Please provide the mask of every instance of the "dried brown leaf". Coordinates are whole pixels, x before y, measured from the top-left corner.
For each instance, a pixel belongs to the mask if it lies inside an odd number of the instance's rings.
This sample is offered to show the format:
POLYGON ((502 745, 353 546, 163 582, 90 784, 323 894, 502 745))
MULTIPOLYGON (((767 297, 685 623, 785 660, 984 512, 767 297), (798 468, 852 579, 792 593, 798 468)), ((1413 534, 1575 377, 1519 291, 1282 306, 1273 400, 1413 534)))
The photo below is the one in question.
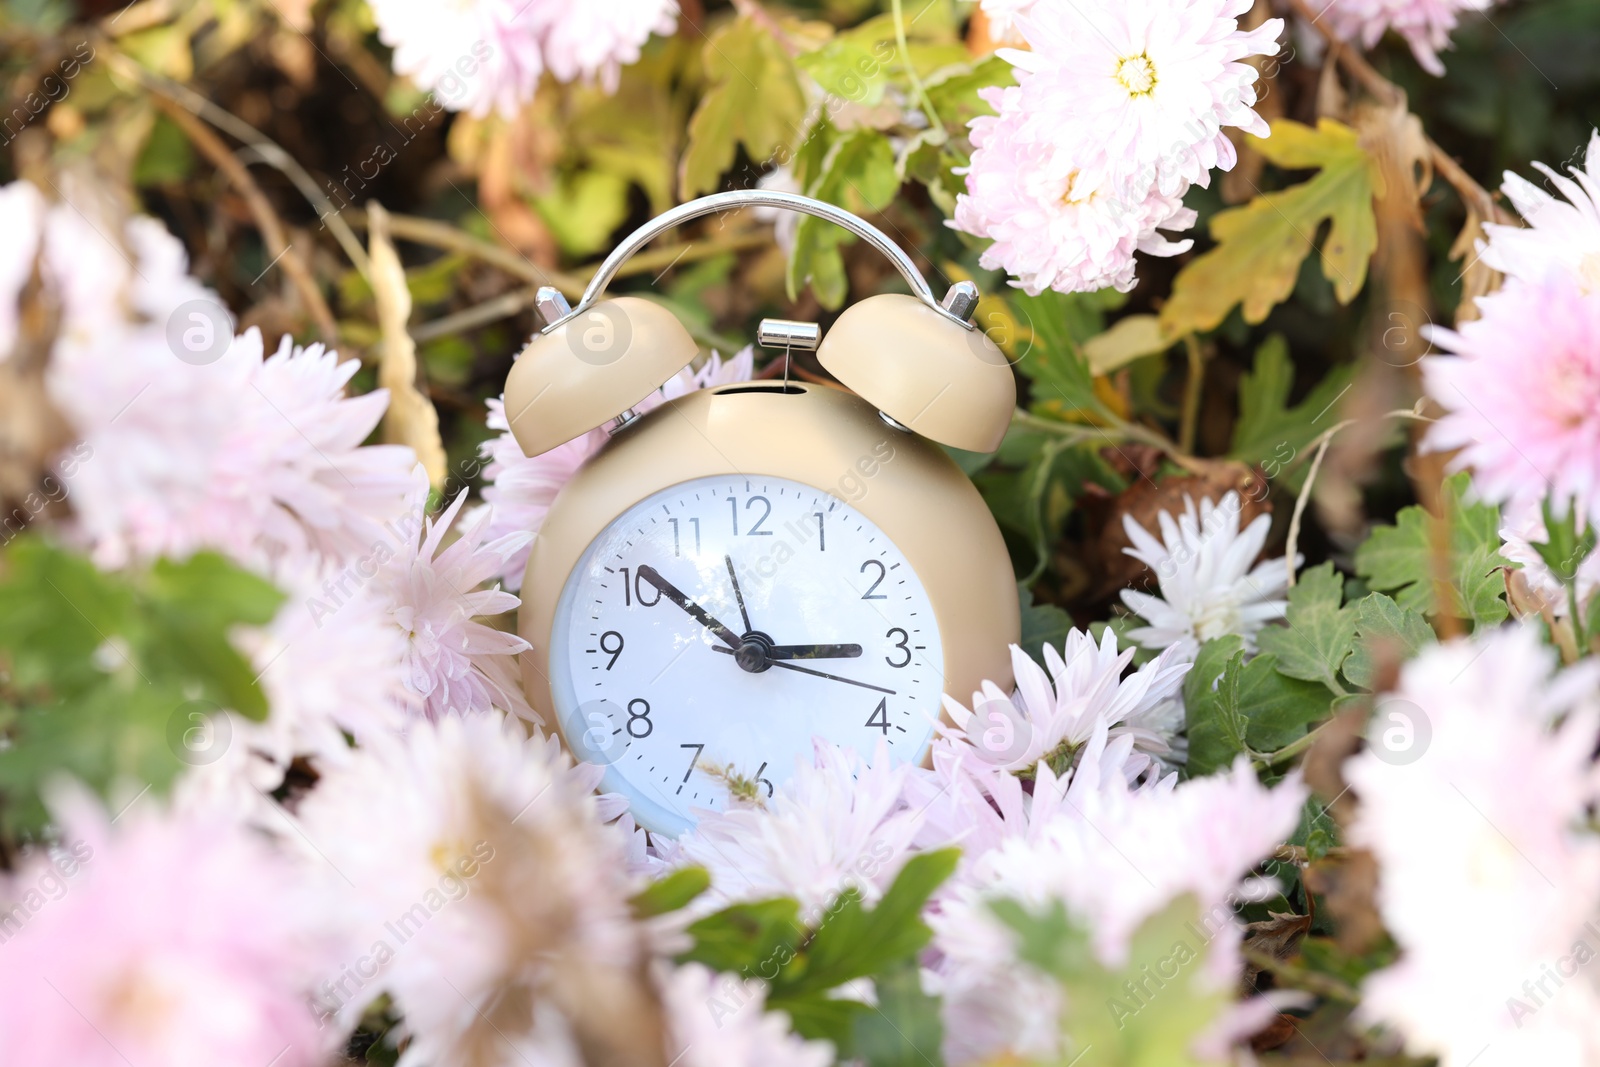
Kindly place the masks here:
POLYGON ((404 270, 392 243, 387 212, 375 201, 369 205, 369 249, 371 278, 382 339, 378 376, 379 386, 389 390, 390 402, 383 423, 384 440, 411 446, 436 489, 444 485, 447 461, 440 433, 437 411, 417 385, 418 373, 415 344, 406 327, 412 305, 404 270))

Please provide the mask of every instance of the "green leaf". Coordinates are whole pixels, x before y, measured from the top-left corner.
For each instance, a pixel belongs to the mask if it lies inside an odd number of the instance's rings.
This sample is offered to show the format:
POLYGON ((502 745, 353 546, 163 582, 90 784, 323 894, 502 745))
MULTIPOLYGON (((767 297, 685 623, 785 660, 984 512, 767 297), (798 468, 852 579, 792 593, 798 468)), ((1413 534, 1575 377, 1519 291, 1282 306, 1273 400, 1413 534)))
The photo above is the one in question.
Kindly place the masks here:
POLYGON ((1362 147, 1356 130, 1325 117, 1315 129, 1284 119, 1273 122, 1270 138, 1249 137, 1250 146, 1283 169, 1319 169, 1312 179, 1283 190, 1263 194, 1242 207, 1221 211, 1211 219, 1210 231, 1218 246, 1188 263, 1174 281, 1172 297, 1161 311, 1162 322, 1172 336, 1215 329, 1235 306, 1242 304, 1244 321, 1255 325, 1293 292, 1303 260, 1313 251, 1315 238, 1325 223, 1332 222, 1322 246, 1322 268, 1340 302, 1348 304, 1363 287, 1369 262, 1378 242, 1373 199, 1384 191, 1379 163, 1362 147))
POLYGON ((1434 632, 1422 616, 1415 611, 1401 606, 1384 593, 1370 593, 1354 605, 1357 617, 1357 643, 1343 666, 1345 677, 1355 685, 1372 689, 1376 680, 1377 666, 1375 650, 1380 644, 1385 644, 1402 659, 1410 659, 1425 645, 1436 640, 1434 632))
POLYGON ((1018 368, 1034 382, 1034 408, 1043 414, 1058 416, 1080 412, 1103 415, 1105 408, 1094 392, 1093 377, 1082 346, 1105 330, 1105 311, 1119 308, 1126 298, 1110 290, 1101 293, 1069 294, 1047 291, 1035 297, 1010 292, 1005 299, 1025 339, 1018 339, 1018 368))
POLYGON ((953 134, 963 132, 974 117, 995 114, 994 109, 980 94, 984 89, 1015 85, 1014 67, 994 53, 970 63, 951 65, 925 80, 924 87, 940 119, 953 134))
POLYGON ((789 898, 761 902, 735 904, 690 925, 686 932, 693 940, 693 946, 679 956, 680 962, 698 962, 718 971, 742 972, 746 968, 757 968, 756 976, 767 978, 781 966, 794 958, 803 930, 799 922, 799 904, 789 898))
MULTIPOLYGON (((860 215, 872 215, 885 209, 901 187, 893 150, 885 134, 864 127, 841 135, 829 149, 814 180, 807 185, 806 195, 846 208, 860 215)), ((838 248, 855 238, 837 226, 811 216, 802 216, 797 225, 788 274, 789 291, 792 298, 809 281, 819 302, 828 309, 836 309, 844 302, 846 283, 843 260, 838 248)))
POLYGON ((740 144, 752 159, 764 162, 796 140, 805 111, 805 101, 794 67, 785 49, 754 21, 742 15, 711 34, 702 53, 708 86, 688 126, 688 146, 680 165, 680 185, 685 199, 716 190, 723 174, 731 168, 740 144))
POLYGON ((1336 402, 1346 392, 1353 377, 1353 367, 1336 367, 1293 408, 1288 403, 1294 381, 1294 368, 1285 338, 1274 333, 1257 350, 1252 371, 1242 377, 1239 388, 1239 416, 1234 428, 1229 457, 1263 467, 1269 478, 1283 477, 1283 484, 1292 492, 1299 492, 1308 468, 1307 462, 1294 465, 1310 442, 1337 422, 1336 402))
POLYGON ((1246 662, 1241 638, 1231 635, 1203 644, 1183 685, 1189 742, 1188 774, 1198 777, 1228 767, 1240 752, 1267 753, 1282 747, 1305 734, 1307 725, 1329 716, 1330 696, 1325 686, 1286 676, 1279 671, 1276 656, 1262 652, 1246 662))
POLYGON ((856 890, 847 890, 835 900, 805 952, 802 966, 785 972, 771 985, 774 1001, 832 989, 850 981, 878 973, 881 969, 914 957, 931 940, 932 932, 921 919, 921 910, 935 889, 953 873, 961 857, 958 849, 945 849, 917 854, 906 863, 874 909, 866 910, 856 890))
POLYGON ((709 872, 700 867, 687 867, 672 872, 654 881, 630 898, 630 905, 636 919, 643 920, 680 910, 710 888, 711 880, 709 872))
POLYGON ((1037 663, 1043 666, 1042 650, 1045 645, 1062 646, 1074 625, 1074 621, 1068 613, 1055 605, 1034 603, 1032 591, 1020 583, 1018 588, 1021 611, 1021 630, 1020 647, 1037 663))
POLYGON ((1289 592, 1285 626, 1269 626, 1258 634, 1258 648, 1276 656, 1278 671, 1292 678, 1320 682, 1335 694, 1343 694, 1344 688, 1338 680, 1340 668, 1349 654, 1356 636, 1357 614, 1353 608, 1343 607, 1343 579, 1329 562, 1303 572, 1295 586, 1289 592))
POLYGON ((1547 535, 1545 542, 1532 545, 1555 577, 1564 583, 1572 581, 1582 563, 1596 548, 1596 528, 1591 524, 1580 533, 1577 527, 1579 514, 1576 501, 1570 502, 1564 515, 1556 516, 1551 500, 1548 496, 1541 506, 1547 535))
POLYGON ((1373 590, 1390 592, 1399 605, 1432 616, 1444 613, 1472 621, 1476 627, 1497 624, 1509 616, 1500 569, 1511 565, 1499 552, 1499 510, 1491 505, 1463 501, 1471 482, 1465 472, 1446 479, 1439 495, 1448 532, 1447 584, 1441 589, 1443 604, 1435 594, 1433 536, 1441 521, 1419 505, 1405 508, 1398 513, 1395 525, 1376 528, 1354 556, 1357 572, 1373 590))
POLYGON ((274 617, 284 597, 269 583, 213 553, 199 553, 181 562, 160 560, 148 571, 101 572, 80 556, 29 536, 11 545, 0 581, 0 661, 9 668, 7 746, 0 749, 0 791, 5 794, 4 819, 11 832, 38 829, 46 818, 38 791, 55 776, 67 772, 104 794, 115 784, 131 781, 163 790, 193 756, 185 747, 188 733, 210 721, 212 736, 227 744, 225 708, 260 719, 268 710, 251 662, 231 643, 231 633, 241 625, 264 626, 274 617))
POLYGON ((1243 644, 1236 638, 1225 638, 1203 646, 1185 682, 1186 725, 1190 744, 1188 767, 1191 775, 1202 775, 1229 765, 1237 754, 1248 750, 1248 720, 1240 707, 1239 677, 1243 669, 1243 644), (1216 659, 1224 655, 1219 673, 1216 659))
POLYGON ((535 207, 563 250, 572 256, 587 256, 608 247, 612 233, 628 218, 629 183, 625 178, 609 170, 589 169, 556 177, 550 192, 534 199, 535 207))
POLYGON ((881 15, 836 35, 819 49, 796 57, 795 65, 807 73, 828 93, 845 101, 867 107, 881 103, 890 81, 890 66, 897 58, 892 15, 881 15))
POLYGON ((943 1030, 939 999, 923 992, 918 963, 907 961, 876 978, 874 984, 877 1001, 875 1008, 854 1013, 851 1046, 840 1050, 841 1059, 848 1056, 874 1067, 942 1067, 943 1030))
POLYGON ((1061 1028, 1064 1040, 1059 1063, 1080 1062, 1098 1067, 1201 1067, 1192 1050, 1200 1035, 1211 1028, 1233 998, 1231 988, 1208 981, 1202 973, 1209 948, 1200 906, 1193 895, 1184 894, 1144 921, 1130 940, 1127 961, 1119 968, 1106 967, 1091 952, 1087 930, 1067 916, 1059 900, 1041 914, 1031 913, 1010 901, 998 902, 994 910, 1016 933, 1020 957, 1059 982, 1062 992, 1061 1028))

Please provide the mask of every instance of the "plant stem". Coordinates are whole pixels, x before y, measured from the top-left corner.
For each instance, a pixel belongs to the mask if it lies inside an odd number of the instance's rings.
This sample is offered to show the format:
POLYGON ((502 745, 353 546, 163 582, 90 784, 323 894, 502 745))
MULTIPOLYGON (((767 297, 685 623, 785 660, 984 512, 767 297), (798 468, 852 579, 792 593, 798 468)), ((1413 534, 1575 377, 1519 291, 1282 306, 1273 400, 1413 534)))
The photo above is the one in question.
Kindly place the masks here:
POLYGON ((912 87, 931 129, 939 131, 942 139, 946 133, 945 128, 924 87, 910 56, 902 8, 902 0, 892 0, 892 8, 898 52, 912 87))
POLYGON ((1242 952, 1246 961, 1259 969, 1273 974, 1281 984, 1354 1005, 1360 1002, 1359 990, 1331 976, 1320 974, 1280 959, 1266 951, 1245 947, 1242 952))
POLYGON ((211 162, 243 198, 254 219, 267 253, 279 265, 299 293, 326 344, 336 345, 338 337, 337 324, 307 265, 288 241, 284 225, 246 167, 210 128, 192 113, 167 97, 156 94, 154 102, 180 129, 197 150, 211 162))
POLYGON ((1308 750, 1314 745, 1321 734, 1334 719, 1329 719, 1293 742, 1273 752, 1256 754, 1254 761, 1259 769, 1271 769, 1291 760, 1308 750))
MULTIPOLYGON (((1329 43, 1331 56, 1371 93, 1385 103, 1392 105, 1404 105, 1406 98, 1404 91, 1377 71, 1362 54, 1336 35, 1331 27, 1322 21, 1319 13, 1312 11, 1306 0, 1289 0, 1306 23, 1315 27, 1329 43)), ((1432 139, 1425 137, 1433 167, 1485 221, 1515 225, 1515 220, 1495 203, 1493 197, 1432 139)))

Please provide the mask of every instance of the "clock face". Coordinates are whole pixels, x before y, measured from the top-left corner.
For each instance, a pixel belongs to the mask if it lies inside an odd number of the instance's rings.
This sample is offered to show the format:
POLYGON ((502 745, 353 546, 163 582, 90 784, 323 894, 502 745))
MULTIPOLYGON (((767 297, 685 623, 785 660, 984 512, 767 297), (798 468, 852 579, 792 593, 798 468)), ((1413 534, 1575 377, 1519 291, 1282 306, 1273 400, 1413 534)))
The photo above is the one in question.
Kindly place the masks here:
POLYGON ((578 758, 608 766, 602 789, 626 794, 640 823, 653 831, 676 834, 693 825, 697 809, 726 809, 731 791, 768 796, 792 774, 798 757, 810 762, 814 737, 870 753, 881 740, 896 762, 920 760, 930 739, 943 691, 943 653, 931 603, 911 564, 882 531, 845 503, 812 486, 774 477, 733 475, 689 480, 656 493, 628 509, 595 539, 574 569, 557 606, 549 662, 554 705, 565 738, 578 758))

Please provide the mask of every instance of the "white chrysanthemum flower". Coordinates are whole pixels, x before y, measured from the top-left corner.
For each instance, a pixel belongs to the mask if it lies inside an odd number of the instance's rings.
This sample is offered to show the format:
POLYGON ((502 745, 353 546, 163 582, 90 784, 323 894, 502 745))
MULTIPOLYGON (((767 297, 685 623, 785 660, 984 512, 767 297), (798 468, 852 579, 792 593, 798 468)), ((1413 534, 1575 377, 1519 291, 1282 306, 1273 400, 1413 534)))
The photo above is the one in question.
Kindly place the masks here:
MULTIPOLYGON (((481 455, 489 461, 483 471, 487 484, 481 495, 494 514, 484 535, 491 539, 537 532, 557 494, 587 460, 604 446, 608 438, 603 431, 594 430, 535 457, 525 456, 511 431, 502 398, 488 400, 488 428, 502 432, 481 445, 481 455)), ((749 381, 753 375, 753 347, 748 345, 733 357, 724 361, 715 351, 698 370, 686 367, 666 383, 661 390, 635 407, 641 413, 697 389, 749 381)), ((528 557, 528 543, 507 557, 498 575, 506 591, 517 592, 521 588, 528 557)))
POLYGON ((380 993, 391 995, 411 1037, 402 1064, 504 1063, 501 1039, 523 1047, 558 1048, 570 1043, 621 1063, 639 1059, 640 1042, 659 1041, 654 998, 642 977, 643 944, 630 915, 622 836, 602 824, 588 776, 574 774, 560 750, 541 739, 526 739, 516 720, 493 713, 415 723, 405 738, 376 742, 327 774, 298 807, 307 863, 320 872, 330 895, 350 910, 345 924, 363 950, 317 989, 320 1008, 347 1023, 380 993))
POLYGON ((706 905, 790 896, 800 902, 803 914, 813 920, 843 891, 854 887, 868 904, 875 902, 904 864, 922 815, 908 807, 902 796, 910 765, 892 767, 886 745, 879 744, 870 767, 858 753, 818 740, 812 766, 798 760, 795 775, 759 806, 701 813, 698 826, 675 842, 663 845, 663 855, 676 865, 699 865, 711 872, 712 884, 706 905))
POLYGON ((1242 882, 1252 867, 1294 831, 1306 793, 1295 779, 1270 790, 1260 785, 1247 759, 1240 758, 1230 773, 1191 780, 1173 788, 1133 791, 1113 779, 1075 796, 1072 804, 1028 835, 1010 840, 984 855, 950 898, 928 918, 940 953, 948 1056, 955 1064, 1013 1056, 1023 1058, 1061 1056, 1060 988, 1019 960, 1014 934, 992 912, 990 902, 1009 898, 1034 911, 1059 901, 1088 934, 1091 949, 1102 964, 1114 968, 1126 964, 1131 939, 1142 923, 1186 893, 1197 898, 1205 940, 1189 949, 1206 960, 1196 978, 1219 988, 1235 980, 1239 929, 1233 918, 1233 903, 1264 891, 1257 881, 1242 882))
MULTIPOLYGON (((394 626, 406 637, 404 683, 427 719, 487 711, 491 706, 536 719, 523 694, 511 658, 530 647, 524 639, 475 620, 507 613, 520 605, 519 597, 498 588, 479 588, 502 571, 508 558, 526 548, 532 533, 510 533, 491 540, 487 535, 493 512, 479 508, 463 519, 454 542, 444 547, 444 539, 468 498, 464 489, 439 517, 422 522, 421 538, 409 537, 393 559, 383 564, 381 588, 394 626)), ((414 515, 423 514, 429 486, 419 466, 411 502, 414 515)))
POLYGON ((1133 545, 1123 551, 1149 566, 1156 576, 1161 596, 1126 589, 1120 594, 1126 606, 1149 624, 1131 631, 1128 637, 1149 649, 1177 648, 1179 657, 1192 661, 1201 643, 1227 635, 1240 635, 1247 650, 1253 651, 1255 635, 1269 622, 1286 617, 1287 562, 1282 557, 1252 565, 1264 546, 1270 527, 1270 517, 1261 514, 1240 532, 1242 502, 1238 492, 1228 492, 1217 505, 1203 498, 1197 513, 1193 499, 1186 498, 1185 512, 1175 520, 1168 511, 1158 513, 1161 541, 1125 514, 1124 528, 1133 545))
POLYGON ((1600 837, 1585 827, 1600 789, 1592 754, 1599 719, 1594 704, 1600 666, 1594 661, 1563 671, 1532 628, 1518 626, 1425 650, 1402 668, 1398 690, 1377 700, 1367 751, 1344 764, 1344 775, 1360 803, 1350 842, 1371 850, 1379 862, 1378 910, 1401 950, 1399 961, 1364 982, 1361 1013, 1367 1020, 1396 1027, 1418 1055, 1438 1056, 1442 1067, 1509 1067, 1537 1063, 1583 1063, 1600 1061, 1600 993, 1590 976, 1573 973, 1600 951, 1593 921, 1600 896, 1600 837))
POLYGON ((1437 53, 1449 47, 1450 37, 1462 13, 1488 11, 1497 0, 1321 0, 1320 4, 1313 0, 1313 6, 1320 9, 1319 18, 1326 18, 1337 35, 1348 40, 1359 40, 1364 48, 1372 48, 1390 28, 1405 38, 1419 64, 1431 74, 1442 76, 1446 71, 1437 53))
POLYGON ((979 760, 1015 773, 1030 773, 1043 761, 1059 775, 1069 770, 1097 727, 1103 723, 1112 740, 1126 733, 1133 737, 1135 749, 1147 754, 1164 755, 1170 751, 1168 738, 1134 723, 1176 692, 1191 666, 1172 648, 1124 679, 1123 675, 1136 653, 1131 647, 1118 652, 1116 634, 1107 628, 1099 645, 1086 632, 1071 630, 1060 652, 1045 644, 1043 669, 1015 645, 1010 649, 1016 689, 1009 697, 988 680, 973 696, 971 710, 947 695, 942 701, 955 729, 941 725, 939 745, 961 749, 979 760))
POLYGON ((830 1043, 805 1041, 790 1031, 786 1013, 764 1011, 765 985, 760 980, 745 979, 730 973, 717 973, 700 964, 692 963, 677 967, 658 966, 655 974, 667 1020, 667 1056, 671 1063, 683 1067, 825 1067, 835 1061, 830 1043))
POLYGON ((36 265, 45 210, 43 197, 35 186, 24 180, 0 186, 0 232, 7 236, 0 246, 0 362, 4 362, 12 353, 18 338, 20 296, 36 265))
POLYGON ((1540 162, 1533 164, 1561 194, 1561 198, 1508 170, 1501 189, 1528 225, 1524 227, 1486 223, 1483 227, 1488 240, 1479 244, 1479 256, 1484 264, 1509 277, 1538 284, 1555 270, 1571 273, 1587 293, 1600 292, 1600 129, 1592 132, 1583 167, 1570 167, 1571 179, 1540 162))
POLYGON ((1058 777, 1048 762, 1039 764, 1031 782, 973 756, 971 752, 951 745, 934 749, 932 770, 915 770, 907 780, 904 795, 910 806, 923 815, 913 844, 921 850, 957 846, 962 850, 961 871, 940 893, 947 893, 966 880, 967 873, 984 854, 1008 840, 1030 838, 1064 811, 1079 808, 1082 795, 1114 782, 1116 787, 1166 791, 1176 786, 1176 773, 1158 777, 1149 773, 1151 758, 1134 751, 1134 736, 1125 733, 1108 743, 1109 727, 1101 718, 1077 757, 1076 765, 1058 777))
POLYGON ((993 240, 979 260, 985 268, 1003 268, 1015 278, 1012 283, 1034 296, 1046 289, 1068 292, 1093 291, 1110 287, 1126 292, 1135 286, 1135 252, 1169 257, 1189 250, 1193 241, 1171 242, 1157 231, 1186 229, 1195 223, 1196 213, 1182 206, 1182 189, 1167 197, 1152 188, 1153 182, 1119 184, 1094 164, 1103 157, 1103 148, 1077 136, 1048 130, 1034 131, 1020 87, 981 90, 999 114, 975 118, 970 125, 975 152, 965 172, 967 191, 958 195, 951 227, 993 240))
MULTIPOLYGON (((1017 19, 1031 51, 1004 49, 999 54, 1018 68, 1022 110, 1030 138, 1058 143, 1077 160, 1092 151, 1084 169, 1104 173, 1116 182, 1180 198, 1190 183, 1208 186, 1212 169, 1231 170, 1238 157, 1224 130, 1232 126, 1264 138, 1270 127, 1254 110, 1258 70, 1244 59, 1275 54, 1284 20, 1273 18, 1251 31, 1238 30, 1238 16, 1249 10, 1253 0, 1079 0, 1062 4, 1035 4, 1017 19)), ((1097 178, 1094 188, 1112 184, 1097 178)))
POLYGON ((546 68, 561 81, 599 78, 609 91, 616 87, 620 67, 635 62, 650 33, 669 34, 675 30, 676 0, 606 0, 605 4, 576 0, 461 0, 441 6, 412 0, 370 0, 380 39, 394 49, 393 68, 433 94, 444 107, 483 116, 495 111, 510 119, 534 96, 546 68))

